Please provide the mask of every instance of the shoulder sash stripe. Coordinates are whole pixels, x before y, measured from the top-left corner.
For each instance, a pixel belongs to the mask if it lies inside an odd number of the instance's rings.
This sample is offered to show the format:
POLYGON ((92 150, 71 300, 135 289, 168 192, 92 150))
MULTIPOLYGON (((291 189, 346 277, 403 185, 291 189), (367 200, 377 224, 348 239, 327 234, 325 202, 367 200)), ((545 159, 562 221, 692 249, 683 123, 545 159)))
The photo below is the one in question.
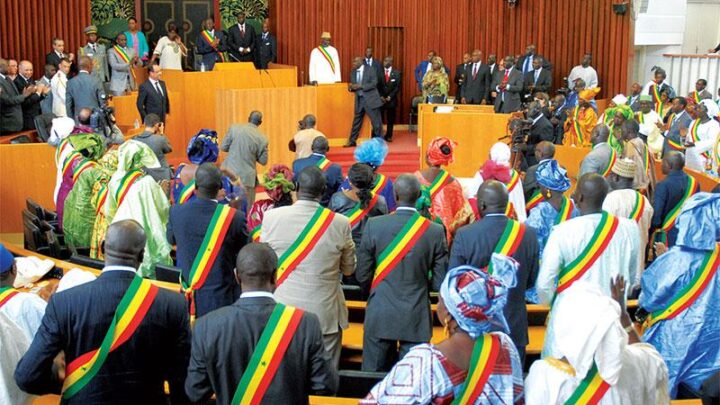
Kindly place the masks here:
POLYGON ((332 72, 335 73, 335 65, 332 57, 323 46, 318 46, 317 48, 326 60, 330 66, 332 72))
POLYGON ((96 163, 92 161, 88 160, 83 160, 80 164, 76 165, 74 169, 73 170, 73 183, 77 182, 78 179, 83 172, 88 169, 96 166, 96 163))
POLYGON ((13 297, 19 293, 18 291, 10 287, 2 287, 4 288, 0 288, 0 308, 5 304, 13 297))
POLYGON ((611 146, 611 154, 610 159, 607 166, 601 174, 604 177, 608 177, 610 174, 615 163, 617 159, 617 151, 613 148, 611 146))
POLYGON ((434 199, 437 194, 448 184, 453 180, 452 176, 448 172, 441 168, 440 171, 429 187, 429 191, 431 200, 434 199))
POLYGON ((597 405, 611 386, 601 378, 595 364, 593 364, 593 367, 589 370, 587 375, 580 383, 568 400, 566 400, 565 405, 597 405))
POLYGON ((537 189, 532 195, 526 204, 526 211, 528 212, 535 208, 539 203, 543 201, 543 197, 539 189, 537 189))
POLYGON ((559 211, 555 219, 554 224, 556 225, 571 219, 573 210, 574 210, 574 205, 572 201, 567 197, 563 195, 561 206, 559 211))
POLYGON ((350 220, 350 224, 351 228, 353 228, 365 218, 370 211, 375 207, 380 195, 372 193, 372 197, 368 204, 367 208, 361 208, 359 201, 356 205, 347 215, 348 219, 350 220))
POLYGON ((332 162, 328 159, 326 157, 322 157, 319 161, 316 162, 316 166, 322 170, 320 171, 326 172, 330 166, 332 162))
POLYGON ((486 384, 495 368, 501 347, 501 343, 496 335, 490 334, 485 334, 477 338, 474 346, 470 361, 470 367, 460 395, 453 401, 452 405, 459 405, 474 404, 482 393, 486 384))
POLYGON ((697 181, 692 175, 688 175, 688 184, 683 196, 673 209, 669 212, 664 221, 661 228, 663 231, 667 232, 673 228, 676 220, 685 202, 691 196, 695 193, 697 186, 697 181))
POLYGON ((123 49, 117 45, 113 45, 113 49, 118 55, 125 63, 129 64, 131 60, 127 54, 124 49, 123 49))
POLYGON ((318 242, 332 222, 336 214, 320 205, 316 211, 300 234, 288 249, 282 255, 279 259, 277 275, 277 285, 280 286, 306 257, 318 242))
POLYGON ((375 186, 373 187, 371 191, 376 194, 382 192, 382 191, 385 187, 388 181, 386 176, 380 173, 377 173, 375 186))
MULTIPOLYGON (((512 256, 517 250, 524 236, 526 229, 525 225, 513 219, 508 219, 504 231, 494 249, 494 252, 506 256, 512 256)), ((493 270, 492 261, 490 261, 487 271, 489 274, 493 274, 493 270)))
POLYGON ((134 170, 129 172, 121 179, 120 184, 115 192, 114 198, 117 203, 117 207, 119 208, 133 184, 143 176, 142 172, 138 170, 134 170))
POLYGON ((380 254, 377 259, 377 264, 371 285, 371 289, 376 288, 397 266, 407 255, 430 226, 431 222, 418 213, 414 213, 412 217, 407 222, 390 243, 380 254))
POLYGON ((192 196, 193 196, 196 189, 196 183, 194 179, 184 186, 178 198, 177 204, 183 204, 189 201, 192 196))
POLYGON ((633 220, 638 223, 639 223, 642 217, 644 210, 645 204, 645 200, 644 196, 640 193, 636 191, 635 194, 635 203, 632 211, 629 218, 633 220))
POLYGON ((253 242, 259 242, 261 233, 261 230, 262 224, 260 224, 251 230, 250 235, 253 242))

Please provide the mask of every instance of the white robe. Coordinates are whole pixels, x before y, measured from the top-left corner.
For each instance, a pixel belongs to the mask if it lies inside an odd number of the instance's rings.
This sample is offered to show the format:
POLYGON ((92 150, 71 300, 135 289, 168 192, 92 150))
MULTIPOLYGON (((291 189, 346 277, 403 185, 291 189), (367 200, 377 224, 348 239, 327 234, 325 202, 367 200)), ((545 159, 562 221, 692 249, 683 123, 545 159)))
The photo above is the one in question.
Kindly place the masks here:
POLYGON ((659 127, 657 126, 657 122, 662 123, 662 118, 655 110, 651 110, 648 114, 643 114, 643 123, 639 123, 639 133, 647 137, 647 143, 650 149, 651 153, 655 156, 662 152, 663 148, 664 138, 659 127))
MULTIPOLYGON (((705 152, 711 153, 720 135, 720 124, 711 118, 709 121, 700 124, 698 128, 698 133, 699 141, 695 142, 695 146, 686 149, 686 167, 701 172, 705 172, 705 170, 707 159, 701 154, 705 152)), ((692 122, 688 129, 688 133, 685 139, 690 140, 691 135, 690 130, 692 127, 692 122)))
POLYGON ((16 365, 28 349, 32 340, 27 338, 20 327, 9 317, 0 311, 0 404, 27 404, 31 403, 32 396, 20 390, 15 382, 14 375, 16 365))
POLYGON ((318 47, 313 49, 310 56, 309 69, 309 81, 311 82, 315 81, 319 84, 324 84, 341 82, 341 71, 339 57, 337 50, 331 46, 325 48, 332 59, 334 63, 334 70, 318 47))
MULTIPOLYGON (((509 203, 512 203, 515 210, 516 217, 519 222, 524 223, 527 218, 527 213, 525 209, 525 199, 522 185, 522 181, 518 181, 515 187, 511 190, 509 190, 508 197, 509 203)), ((466 199, 475 198, 480 185, 485 181, 479 171, 475 175, 472 179, 466 178, 458 179, 463 187, 466 199)))
POLYGON ((586 88, 589 89, 598 87, 598 76, 596 71, 591 65, 586 68, 581 65, 576 65, 571 71, 567 79, 569 88, 572 89, 574 88, 574 81, 578 79, 582 79, 586 84, 586 88))
POLYGON ((66 109, 66 88, 68 79, 62 71, 58 71, 51 80, 52 104, 52 113, 57 117, 62 117, 67 116, 66 109))

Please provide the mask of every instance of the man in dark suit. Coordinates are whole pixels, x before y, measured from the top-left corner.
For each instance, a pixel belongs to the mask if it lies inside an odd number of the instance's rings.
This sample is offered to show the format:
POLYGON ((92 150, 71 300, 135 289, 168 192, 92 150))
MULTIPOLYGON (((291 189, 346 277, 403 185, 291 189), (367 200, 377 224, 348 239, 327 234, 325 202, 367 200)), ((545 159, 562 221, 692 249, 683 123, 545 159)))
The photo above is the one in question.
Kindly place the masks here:
POLYGON ((422 81, 425 75, 431 68, 432 63, 431 62, 436 55, 435 51, 430 50, 427 55, 427 59, 422 61, 418 65, 414 70, 414 74, 417 85, 418 91, 422 93, 422 81))
POLYGON ((91 58, 85 56, 80 59, 80 70, 79 74, 67 82, 66 99, 65 98, 67 116, 75 119, 80 110, 84 108, 96 109, 106 104, 104 91, 101 84, 96 77, 92 76, 93 62, 91 58))
POLYGON ((34 94, 36 90, 34 85, 25 87, 21 93, 11 80, 7 77, 8 61, 4 59, 0 58, 0 134, 6 134, 21 131, 23 126, 23 117, 22 104, 24 100, 34 94))
POLYGON ((683 97, 676 97, 672 102, 671 112, 673 112, 672 119, 667 122, 664 127, 666 130, 664 134, 663 155, 674 149, 670 145, 669 141, 672 141, 676 144, 683 144, 681 140, 682 136, 681 131, 689 128, 693 120, 693 119, 686 110, 688 100, 683 97))
POLYGON ((550 121, 553 126, 553 131, 554 135, 553 140, 553 144, 562 144, 564 133, 564 124, 567 119, 570 108, 567 103, 565 96, 561 94, 557 94, 553 100, 550 110, 551 114, 550 121))
POLYGON ((148 68, 148 80, 140 85, 136 105, 143 121, 145 116, 150 113, 158 114, 162 123, 166 121, 166 114, 170 114, 170 106, 167 88, 165 82, 161 80, 161 76, 162 72, 160 66, 152 63, 148 68))
POLYGON ((367 114, 370 119, 372 126, 372 137, 382 137, 382 120, 380 110, 382 106, 382 102, 377 88, 378 78, 374 69, 369 67, 364 63, 364 59, 360 57, 355 57, 353 61, 353 68, 350 76, 351 80, 347 90, 355 93, 355 110, 351 133, 348 141, 343 147, 353 147, 358 146, 356 142, 362 125, 364 116, 367 114))
POLYGON ((262 25, 262 33, 257 37, 256 50, 257 57, 256 66, 259 69, 267 69, 269 64, 277 62, 277 40, 275 36, 270 33, 269 21, 265 20, 262 25))
POLYGON ((72 75, 77 74, 77 66, 75 62, 75 55, 72 53, 64 53, 65 44, 63 39, 57 37, 52 39, 52 46, 53 50, 46 55, 45 63, 54 65, 57 68, 59 68, 60 61, 65 58, 71 62, 71 71, 72 75))
POLYGON ((387 371, 415 345, 429 341, 432 335, 432 315, 430 311, 429 290, 438 291, 446 273, 447 258, 447 244, 443 227, 433 221, 399 263, 379 283, 373 277, 379 264, 379 257, 394 241, 409 222, 419 216, 414 204, 421 195, 421 186, 416 177, 406 174, 399 176, 393 187, 398 206, 394 214, 371 218, 366 224, 357 253, 356 277, 363 286, 373 285, 368 301, 364 325, 362 371, 387 371))
POLYGON ((466 70, 467 76, 462 91, 461 104, 485 104, 488 98, 491 81, 491 76, 489 67, 481 62, 482 52, 476 49, 472 54, 472 59, 466 70))
MULTIPOLYGON (((636 112, 640 111, 640 102, 639 98, 642 92, 642 86, 636 82, 631 85, 631 88, 627 103, 635 113, 636 112)), ((665 117, 660 117, 663 118, 665 117)))
POLYGON ((552 64, 546 59, 540 55, 536 53, 536 46, 533 44, 531 44, 526 47, 526 51, 524 55, 518 58, 516 68, 524 74, 529 72, 533 69, 532 62, 534 58, 539 57, 542 62, 542 67, 550 72, 552 69, 552 64))
MULTIPOLYGON (((456 233, 450 257, 449 268, 465 265, 469 265, 482 268, 487 266, 509 220, 504 214, 508 203, 508 193, 506 187, 498 181, 490 180, 483 183, 478 190, 477 199, 477 206, 482 220, 460 228, 456 233)), ((525 291, 535 285, 538 273, 539 249, 536 233, 533 228, 525 226, 525 231, 517 250, 510 256, 519 262, 516 286, 510 290, 504 311, 510 330, 510 335, 518 350, 521 360, 524 361, 525 353, 525 348, 528 343, 528 324, 525 297, 525 291)))
MULTIPOLYGON (((171 206, 167 230, 167 240, 177 246, 177 266, 182 270, 182 280, 186 285, 190 285, 190 271, 198 255, 202 253, 200 249, 207 234, 213 217, 218 206, 217 195, 222 188, 222 173, 213 163, 206 163, 199 166, 195 173, 196 199, 183 204, 171 206)), ((221 247, 203 284, 193 289, 196 316, 200 317, 218 308, 229 305, 236 301, 240 294, 239 286, 234 282, 233 270, 235 258, 240 249, 247 243, 248 237, 245 218, 241 210, 237 210, 223 239, 218 241, 221 247)))
POLYGON ((113 349, 100 365, 100 371, 72 396, 62 401, 67 404, 110 403, 165 403, 164 381, 169 381, 172 404, 187 402, 182 387, 186 376, 190 350, 189 321, 182 296, 177 292, 151 285, 146 287, 147 280, 142 281, 135 272, 142 262, 146 239, 142 226, 133 220, 124 220, 109 225, 104 244, 105 266, 101 274, 96 280, 53 295, 49 301, 45 315, 29 349, 18 364, 14 376, 18 385, 23 391, 36 395, 59 393, 63 384, 57 372, 66 372, 66 383, 72 368, 84 367, 89 353, 100 348, 109 331, 122 300, 143 297, 142 291, 149 287, 146 302, 150 301, 146 314, 128 309, 129 313, 138 315, 140 320, 136 330, 124 329, 130 333, 128 340, 113 349), (62 352, 68 368, 59 370, 54 360, 62 352), (139 284, 137 294, 132 293, 139 284))
MULTIPOLYGON (((671 210, 681 201, 688 187, 688 174, 684 172, 685 160, 684 154, 678 151, 670 150, 663 156, 661 169, 666 178, 657 183, 654 197, 653 206, 654 210, 651 225, 651 232, 660 229, 671 210)), ((667 246, 671 247, 675 245, 678 232, 675 226, 667 232, 667 246)))
POLYGON ((532 101, 535 93, 540 92, 549 93, 552 86, 552 76, 550 71, 542 67, 543 59, 539 57, 535 57, 532 62, 533 71, 532 70, 524 75, 524 91, 527 101, 532 101))
POLYGON ((221 55, 225 50, 225 40, 223 32, 214 29, 215 25, 213 18, 209 17, 203 21, 203 30, 198 37, 196 41, 197 54, 200 55, 200 60, 206 71, 212 71, 216 62, 223 61, 221 55))
POLYGON ((14 83, 19 93, 22 93, 25 88, 31 86, 36 87, 36 91, 24 100, 22 104, 23 122, 23 130, 30 130, 35 129, 35 125, 34 121, 35 117, 41 114, 41 103, 49 92, 50 87, 36 84, 32 77, 33 73, 33 66, 31 62, 22 59, 19 64, 19 75, 15 78, 14 83))
POLYGON ((463 54, 463 55, 463 62, 457 65, 455 70, 454 81, 457 86, 456 103, 458 103, 462 97, 463 86, 467 78, 468 74, 468 67, 471 60, 471 55, 468 53, 463 54))
POLYGON ((497 62, 497 58, 495 54, 489 54, 488 57, 487 63, 489 70, 490 74, 491 84, 490 91, 488 97, 488 104, 494 105, 496 94, 495 90, 492 86, 495 82, 500 70, 497 62))
POLYGON ((521 94, 523 87, 523 79, 522 75, 514 66, 514 56, 505 56, 504 63, 505 68, 504 72, 495 75, 495 81, 491 87, 496 93, 495 104, 495 113, 512 113, 521 109, 521 94))
MULTIPOLYGON (((292 181, 297 182, 300 174, 304 169, 310 166, 317 166, 318 162, 324 158, 329 150, 329 144, 327 138, 321 136, 316 138, 311 142, 312 154, 308 157, 295 160, 292 165, 294 177, 292 181)), ((327 207, 333 194, 338 191, 343 181, 342 169, 341 166, 335 163, 332 163, 325 168, 323 173, 326 180, 326 189, 320 201, 321 205, 327 207)))
POLYGON ((392 142, 393 130, 398 102, 398 95, 402 87, 402 76, 401 72, 393 68, 393 56, 388 56, 384 58, 383 68, 381 72, 382 76, 377 76, 381 79, 379 89, 381 98, 383 103, 382 108, 382 113, 385 117, 387 127, 384 139, 389 142, 392 142))
POLYGON ((547 141, 552 142, 554 138, 553 127, 549 120, 544 115, 539 102, 533 101, 528 107, 527 117, 533 122, 528 136, 524 143, 517 144, 517 148, 524 153, 527 167, 535 165, 538 163, 535 157, 535 149, 538 144, 543 141, 547 141))
POLYGON ((236 14, 238 23, 229 28, 227 47, 234 60, 242 62, 254 62, 255 58, 256 35, 254 29, 250 24, 246 22, 246 17, 245 13, 241 11, 236 14))
POLYGON ((378 78, 378 88, 380 91, 380 88, 382 81, 381 79, 383 75, 383 67, 380 62, 380 61, 373 57, 373 48, 369 46, 366 49, 365 56, 363 60, 363 63, 374 70, 377 78, 378 78))
POLYGON ((535 164, 528 167, 524 178, 522 182, 523 186, 523 190, 525 197, 525 202, 529 201, 533 194, 537 191, 539 191, 539 187, 537 183, 536 173, 539 164, 546 160, 554 159, 555 149, 553 142, 543 141, 536 145, 534 152, 535 164))
MULTIPOLYGON (((271 325, 271 315, 283 307, 274 300, 273 293, 276 287, 276 271, 279 259, 267 243, 254 243, 246 246, 239 253, 235 268, 235 278, 240 283, 243 293, 235 303, 217 310, 198 320, 193 331, 191 359, 185 389, 191 401, 199 403, 210 400, 214 392, 218 404, 230 404, 240 384, 252 370, 251 363, 256 350, 262 350, 260 339, 271 325)), ((315 314, 294 308, 299 314, 296 329, 289 331, 291 338, 286 348, 277 354, 282 356, 264 392, 255 393, 265 404, 298 403, 308 403, 308 395, 333 395, 338 387, 338 376, 324 348, 319 320, 315 314)), ((268 347, 272 350, 280 350, 275 347, 268 347)), ((268 373, 272 372, 272 368, 268 367, 268 373)))

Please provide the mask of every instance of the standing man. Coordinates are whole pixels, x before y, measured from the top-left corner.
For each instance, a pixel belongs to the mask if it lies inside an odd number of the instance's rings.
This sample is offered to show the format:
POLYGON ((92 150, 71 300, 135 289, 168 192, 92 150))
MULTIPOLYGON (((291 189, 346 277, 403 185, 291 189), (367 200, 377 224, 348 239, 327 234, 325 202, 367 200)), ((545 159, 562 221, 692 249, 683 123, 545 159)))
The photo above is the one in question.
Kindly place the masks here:
POLYGON ((307 311, 277 303, 273 294, 276 288, 276 274, 278 259, 274 251, 266 244, 253 243, 245 246, 237 257, 237 265, 231 264, 230 269, 234 271, 234 289, 244 291, 236 302, 199 319, 193 330, 192 353, 185 390, 193 403, 205 403, 215 393, 218 404, 230 404, 234 398, 239 397, 238 403, 254 398, 263 403, 307 403, 309 395, 334 395, 338 386, 338 376, 323 346, 321 326, 317 316, 307 311), (268 384, 261 384, 257 390, 249 389, 252 375, 262 369, 255 361, 262 353, 274 352, 265 376, 269 377, 268 384), (275 346, 262 338, 272 332, 280 332, 286 344, 275 346), (283 331, 283 322, 277 323, 278 314, 290 314, 291 320, 283 331))
POLYGON ((365 226, 360 246, 357 252, 358 261, 356 277, 361 284, 370 287, 364 326, 362 371, 388 371, 398 359, 402 359, 411 347, 430 341, 432 334, 432 315, 430 309, 429 290, 438 291, 445 276, 448 258, 447 244, 443 227, 422 217, 414 207, 421 194, 421 186, 416 177, 410 174, 402 174, 395 183, 394 190, 398 206, 395 213, 371 218, 365 226), (387 260, 394 256, 399 258, 396 262, 387 260))
POLYGON ((533 70, 532 61, 537 57, 541 58, 543 68, 549 71, 552 70, 552 66, 548 60, 544 58, 540 55, 536 53, 536 44, 531 44, 526 47, 525 54, 517 59, 517 63, 516 68, 520 70, 523 75, 533 70))
POLYGON ((0 133, 5 134, 21 131, 23 124, 23 114, 21 105, 25 99, 29 97, 36 92, 35 86, 29 86, 25 88, 20 93, 17 88, 7 76, 8 64, 7 60, 0 58, 0 107, 0 133))
POLYGON ((340 62, 337 49, 330 45, 331 37, 330 32, 323 32, 321 35, 321 44, 312 50, 310 57, 309 68, 309 81, 311 85, 334 83, 338 83, 342 81, 341 77, 340 62))
POLYGON ((297 182, 300 174, 306 167, 313 166, 321 167, 325 177, 326 183, 326 188, 320 203, 322 206, 327 207, 333 194, 339 190, 343 180, 342 169, 340 165, 330 162, 326 156, 329 150, 329 144, 327 138, 323 136, 318 136, 312 142, 312 154, 308 157, 295 160, 292 165, 294 176, 293 181, 297 182))
POLYGON ((295 152, 295 160, 308 157, 313 154, 312 146, 316 137, 326 137, 323 133, 315 128, 316 124, 316 117, 312 114, 307 114, 298 123, 298 131, 290 142, 289 147, 290 151, 295 152))
POLYGON ((181 270, 181 285, 187 299, 191 318, 200 317, 217 309, 234 303, 240 295, 240 289, 234 279, 233 271, 236 257, 241 248, 249 241, 245 217, 242 211, 217 202, 218 193, 222 188, 222 173, 213 163, 203 163, 195 172, 194 185, 197 198, 186 203, 171 206, 167 231, 167 238, 170 243, 177 245, 177 265, 181 270))
POLYGON ((536 233, 534 229, 509 218, 505 215, 508 203, 508 190, 501 182, 489 180, 482 183, 477 194, 477 207, 482 219, 459 229, 454 237, 450 259, 449 268, 467 265, 485 269, 489 264, 492 254, 496 253, 511 257, 517 261, 519 265, 516 276, 517 284, 510 290, 504 311, 510 330, 510 335, 517 348, 521 361, 524 361, 526 347, 528 343, 528 325, 524 291, 534 286, 538 273, 539 249, 536 233))
POLYGON ((108 64, 105 46, 101 44, 97 43, 97 27, 94 25, 89 25, 84 31, 87 41, 86 45, 78 49, 78 56, 81 58, 86 56, 92 59, 93 66, 92 75, 103 85, 109 80, 108 68, 108 64))
POLYGON ((471 57, 470 53, 463 53, 463 62, 457 65, 454 77, 454 81, 457 86, 456 103, 462 98, 463 91, 463 87, 467 79, 469 70, 469 66, 471 62, 471 57))
POLYGON ((35 117, 41 114, 41 103, 49 92, 51 88, 42 84, 38 84, 32 79, 33 73, 33 67, 32 63, 26 60, 22 60, 19 64, 19 75, 15 78, 14 83, 19 93, 22 93, 25 88, 31 86, 35 88, 35 92, 33 93, 22 102, 23 122, 23 130, 30 130, 35 129, 35 125, 34 121, 35 117))
POLYGON ((110 90, 114 96, 120 96, 132 91, 136 88, 135 78, 135 74, 132 70, 133 66, 140 66, 141 64, 136 54, 134 49, 127 47, 127 39, 125 33, 120 33, 116 38, 116 43, 108 53, 108 61, 112 72, 110 86, 110 90))
POLYGON ((684 143, 686 150, 686 164, 688 168, 701 172, 704 172, 712 167, 713 153, 713 149, 720 135, 720 123, 708 115, 708 106, 704 103, 714 103, 711 99, 695 105, 694 110, 696 119, 691 123, 687 131, 684 143))
POLYGON ((52 113, 57 117, 67 117, 66 100, 68 77, 71 67, 71 62, 67 59, 63 58, 59 63, 57 72, 51 80, 52 102, 52 113))
POLYGON ((422 93, 422 82, 424 77, 426 73, 432 69, 432 61, 436 54, 435 50, 430 50, 427 55, 427 59, 420 62, 414 71, 414 74, 417 85, 418 91, 422 93))
POLYGON ((665 70, 661 68, 657 68, 654 73, 654 80, 647 83, 642 90, 642 94, 646 94, 650 95, 653 99, 653 103, 657 104, 661 102, 660 95, 663 91, 667 90, 670 98, 676 98, 676 93, 670 84, 665 81, 667 76, 665 70))
POLYGON ((572 89, 574 86, 575 80, 582 79, 586 84, 586 89, 598 87, 599 83, 597 73, 595 69, 590 64, 592 60, 592 56, 589 52, 584 55, 580 65, 574 66, 567 78, 568 84, 568 88, 572 89))
MULTIPOLYGON (((636 82, 631 85, 630 95, 627 102, 627 106, 628 104, 634 112, 640 111, 640 96, 642 92, 642 86, 636 82)), ((651 106, 654 107, 654 105, 651 106)))
POLYGON ((190 342, 188 317, 182 297, 176 292, 155 286, 149 281, 138 276, 137 270, 143 259, 146 237, 141 225, 133 220, 124 220, 111 224, 108 228, 104 244, 105 266, 98 279, 52 295, 41 325, 30 347, 15 369, 15 380, 23 391, 36 395, 63 392, 63 402, 82 403, 165 403, 164 380, 169 382, 171 403, 183 403, 188 401, 182 389, 189 361, 190 342), (54 360, 62 351, 66 366, 63 374, 58 375, 54 360), (126 315, 130 323, 115 323, 117 315, 126 315), (109 356, 93 357, 92 353, 97 350, 110 352, 109 356), (120 333, 123 339, 112 339, 120 333), (102 372, 92 372, 100 368, 102 372))
POLYGON ((651 97, 643 94, 640 98, 640 110, 635 113, 635 119, 639 124, 639 132, 641 136, 647 143, 653 157, 660 156, 663 149, 664 138, 661 133, 664 126, 663 119, 654 109, 651 97))
POLYGON ((594 173, 607 176, 612 168, 614 158, 616 158, 614 150, 609 146, 608 141, 610 134, 610 128, 603 124, 598 124, 592 129, 591 136, 592 150, 585 156, 581 162, 579 171, 578 178, 582 177, 585 173, 594 173))
POLYGON ((386 56, 383 65, 383 74, 379 89, 381 98, 383 103, 381 112, 384 116, 387 127, 384 138, 388 142, 392 142, 393 134, 393 129, 395 121, 398 102, 398 95, 402 87, 402 76, 401 72, 393 68, 393 56, 386 56))
POLYGON ((246 17, 245 12, 241 11, 236 14, 237 24, 230 27, 228 35, 229 35, 227 46, 230 53, 235 61, 246 62, 254 62, 255 55, 254 54, 256 42, 256 36, 254 28, 250 24, 246 22, 246 17))
POLYGON ((213 18, 209 17, 203 21, 203 29, 198 36, 196 42, 197 50, 197 54, 201 56, 201 63, 204 67, 204 71, 212 71, 216 62, 225 62, 223 54, 225 50, 224 36, 223 33, 215 30, 215 24, 213 18))
POLYGON ((263 117, 261 111, 252 111, 249 116, 248 123, 243 125, 237 124, 232 125, 223 139, 220 149, 228 154, 222 165, 223 168, 228 169, 239 177, 245 189, 247 200, 247 206, 251 207, 255 201, 255 189, 258 184, 256 164, 266 165, 268 161, 268 139, 259 129, 263 117))
POLYGON ((653 233, 658 232, 656 240, 665 244, 668 248, 675 245, 678 231, 675 226, 675 212, 679 212, 686 200, 700 189, 696 181, 683 170, 685 166, 685 157, 681 152, 672 150, 666 153, 662 160, 661 170, 665 177, 662 181, 658 182, 653 203, 654 210, 651 227, 653 233))
POLYGON ((372 126, 372 137, 382 137, 382 120, 380 110, 383 104, 377 89, 378 79, 374 70, 363 63, 363 59, 359 56, 354 58, 353 63, 353 68, 351 72, 351 81, 348 87, 348 91, 355 93, 355 112, 350 136, 348 142, 342 147, 353 147, 358 146, 356 142, 362 126, 364 116, 367 114, 370 119, 372 126))
POLYGON ((355 249, 348 218, 330 211, 319 204, 325 190, 325 179, 321 170, 316 167, 308 167, 299 174, 297 182, 297 201, 292 205, 266 211, 259 241, 269 244, 279 258, 275 296, 278 302, 299 308, 318 316, 323 335, 324 346, 334 366, 338 367, 342 343, 342 330, 348 328, 348 313, 340 281, 342 275, 348 276, 354 273, 356 264, 355 249))
POLYGON ((84 56, 80 58, 79 66, 80 70, 79 74, 68 81, 67 86, 65 99, 67 116, 75 119, 77 114, 81 109, 86 108, 94 109, 106 105, 105 94, 102 85, 94 75, 92 75, 93 69, 93 61, 89 56, 84 56))
POLYGON ((270 63, 277 63, 277 40, 275 36, 270 33, 270 28, 268 19, 265 19, 262 24, 262 33, 257 37, 256 50, 257 56, 256 67, 259 69, 267 69, 269 64, 270 63))
POLYGON ((373 58, 373 48, 369 46, 366 49, 365 55, 363 63, 374 70, 378 79, 378 89, 382 81, 379 80, 382 76, 383 67, 382 67, 380 62, 377 59, 373 58))
POLYGON ((495 108, 496 113, 510 113, 521 110, 521 97, 520 97, 523 87, 523 77, 521 73, 515 69, 514 60, 514 56, 505 56, 504 61, 505 70, 502 75, 497 75, 494 82, 491 87, 496 91, 495 108))
POLYGON ((157 158, 160 164, 160 168, 146 168, 145 171, 153 177, 156 181, 167 180, 171 180, 172 173, 165 155, 172 152, 172 148, 167 137, 164 134, 164 124, 156 114, 150 113, 145 116, 144 121, 145 130, 140 134, 132 138, 149 146, 157 158))
POLYGON ((53 50, 46 55, 46 63, 54 65, 58 67, 61 60, 66 59, 72 64, 75 60, 75 55, 72 53, 66 54, 64 51, 65 44, 63 39, 57 37, 52 39, 52 46, 53 50))
POLYGON ((704 99, 708 99, 712 100, 712 94, 706 90, 707 84, 707 80, 703 79, 698 79, 695 84, 695 91, 691 92, 688 96, 694 99, 696 103, 700 103, 704 99))
POLYGON ((523 143, 517 144, 517 149, 524 153, 526 163, 528 167, 538 164, 535 152, 537 145, 543 141, 552 142, 554 138, 553 126, 543 113, 539 102, 534 101, 529 104, 527 113, 528 119, 532 120, 532 125, 529 134, 523 143))
POLYGON ((524 91, 527 96, 525 99, 532 100, 536 92, 540 92, 549 93, 552 86, 552 76, 550 71, 545 69, 542 67, 543 61, 541 57, 535 57, 532 62, 533 71, 532 70, 524 75, 524 91))
POLYGON ((37 81, 36 83, 48 88, 48 92, 41 102, 41 110, 42 114, 48 114, 52 113, 53 95, 51 89, 51 81, 57 72, 57 67, 51 64, 46 64, 44 67, 44 74, 42 78, 37 81))
POLYGON ((466 77, 462 87, 461 104, 485 104, 488 100, 491 81, 491 74, 488 66, 481 63, 482 53, 480 50, 476 49, 472 52, 472 58, 466 69, 466 77))
POLYGON ((158 64, 151 63, 148 67, 148 80, 144 82, 140 85, 136 104, 142 120, 144 121, 146 115, 152 113, 157 114, 160 118, 160 122, 166 122, 166 115, 170 113, 170 103, 167 88, 165 82, 161 80, 162 72, 161 68, 158 64))
POLYGON ((693 121, 693 119, 686 110, 687 106, 687 99, 683 97, 677 97, 672 100, 671 113, 663 128, 664 134, 663 155, 668 153, 670 150, 685 151, 682 140, 683 136, 682 133, 685 133, 693 121))

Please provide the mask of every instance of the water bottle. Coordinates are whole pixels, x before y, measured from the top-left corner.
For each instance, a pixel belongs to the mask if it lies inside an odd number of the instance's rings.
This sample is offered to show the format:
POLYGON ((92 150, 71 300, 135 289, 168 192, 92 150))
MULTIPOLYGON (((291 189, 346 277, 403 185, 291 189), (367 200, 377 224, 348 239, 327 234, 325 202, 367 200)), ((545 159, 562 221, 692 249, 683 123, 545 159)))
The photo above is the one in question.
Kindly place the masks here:
POLYGON ((206 72, 206 67, 204 63, 205 62, 201 62, 200 69, 201 72, 206 72))

